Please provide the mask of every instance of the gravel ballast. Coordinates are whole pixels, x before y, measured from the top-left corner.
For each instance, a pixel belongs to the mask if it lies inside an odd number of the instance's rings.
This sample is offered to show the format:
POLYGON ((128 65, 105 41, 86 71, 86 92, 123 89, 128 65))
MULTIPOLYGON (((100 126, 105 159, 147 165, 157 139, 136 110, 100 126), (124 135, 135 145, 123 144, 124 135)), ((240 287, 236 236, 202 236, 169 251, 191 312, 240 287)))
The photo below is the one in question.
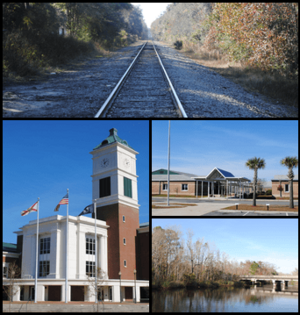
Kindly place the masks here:
POLYGON ((206 67, 198 64, 196 62, 164 44, 155 42, 159 49, 159 53, 166 70, 189 118, 201 117, 206 118, 261 118, 292 117, 298 117, 298 110, 281 104, 275 104, 271 102, 264 101, 260 95, 255 95, 248 92, 238 85, 206 67))
MULTIPOLYGON (((114 88, 136 55, 144 41, 140 41, 128 47, 119 50, 110 58, 94 58, 85 62, 82 66, 76 66, 55 74, 49 74, 45 77, 24 83, 3 84, 3 118, 40 118, 44 117, 59 118, 93 118, 114 88)), ((167 72, 189 118, 277 118, 298 117, 297 109, 280 104, 274 104, 264 100, 258 95, 251 94, 238 85, 190 59, 173 49, 162 43, 157 43, 157 48, 167 72)), ((149 112, 145 118, 154 117, 149 112)), ((147 106, 147 94, 143 106, 147 106)), ((168 118, 168 111, 164 116, 168 118)), ((121 113, 119 117, 125 117, 121 113)))

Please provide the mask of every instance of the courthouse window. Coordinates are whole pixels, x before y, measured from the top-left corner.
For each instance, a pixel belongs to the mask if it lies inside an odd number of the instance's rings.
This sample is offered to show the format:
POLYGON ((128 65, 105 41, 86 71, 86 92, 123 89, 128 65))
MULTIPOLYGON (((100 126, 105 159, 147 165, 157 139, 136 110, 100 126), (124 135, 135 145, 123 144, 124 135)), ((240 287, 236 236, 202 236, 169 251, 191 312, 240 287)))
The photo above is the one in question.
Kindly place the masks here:
POLYGON ((99 196, 100 198, 108 196, 112 195, 111 194, 110 177, 106 177, 99 180, 99 196))
POLYGON ((40 239, 40 254, 45 254, 50 253, 50 237, 48 238, 44 238, 40 239))
POLYGON ((46 277, 50 272, 50 261, 40 261, 39 264, 39 277, 46 277))
POLYGON ((96 262, 86 261, 86 275, 87 275, 91 277, 95 277, 95 263, 96 262))
POLYGON ((95 239, 90 238, 86 238, 86 254, 90 254, 95 255, 95 239))
POLYGON ((167 184, 163 184, 163 188, 164 192, 166 190, 168 190, 168 185, 167 184))
POLYGON ((132 198, 132 183, 131 179, 127 179, 129 178, 124 177, 124 196, 126 196, 132 198))

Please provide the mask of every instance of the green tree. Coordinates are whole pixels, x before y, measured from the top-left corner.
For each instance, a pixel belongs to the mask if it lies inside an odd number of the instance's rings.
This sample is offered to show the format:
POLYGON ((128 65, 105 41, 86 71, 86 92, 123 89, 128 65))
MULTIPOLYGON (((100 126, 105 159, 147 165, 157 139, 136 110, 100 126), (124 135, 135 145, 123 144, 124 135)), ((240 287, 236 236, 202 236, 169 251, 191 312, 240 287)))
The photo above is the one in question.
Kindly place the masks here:
POLYGON ((250 159, 246 162, 246 166, 250 169, 254 170, 253 189, 253 206, 256 206, 256 195, 257 181, 257 177, 258 169, 264 169, 266 164, 264 159, 263 159, 255 157, 251 159, 250 159))
POLYGON ((251 275, 255 275, 259 267, 260 267, 259 264, 254 261, 253 262, 250 267, 250 273, 251 275))
POLYGON ((289 208, 294 208, 293 191, 293 179, 294 177, 293 168, 298 166, 298 161, 297 157, 287 157, 283 159, 282 159, 280 163, 285 166, 289 169, 287 177, 289 178, 290 194, 289 208))

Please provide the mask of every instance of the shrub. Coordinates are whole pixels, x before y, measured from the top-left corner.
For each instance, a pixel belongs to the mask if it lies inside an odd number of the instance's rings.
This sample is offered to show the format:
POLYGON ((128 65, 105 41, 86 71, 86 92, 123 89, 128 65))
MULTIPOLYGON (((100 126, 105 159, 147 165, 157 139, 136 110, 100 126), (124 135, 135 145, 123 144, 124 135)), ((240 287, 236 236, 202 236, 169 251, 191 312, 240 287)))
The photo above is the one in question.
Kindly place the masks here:
POLYGON ((272 190, 270 189, 266 191, 266 195, 272 195, 272 190))
POLYGON ((183 43, 184 42, 178 40, 174 43, 175 49, 180 50, 182 49, 183 43))

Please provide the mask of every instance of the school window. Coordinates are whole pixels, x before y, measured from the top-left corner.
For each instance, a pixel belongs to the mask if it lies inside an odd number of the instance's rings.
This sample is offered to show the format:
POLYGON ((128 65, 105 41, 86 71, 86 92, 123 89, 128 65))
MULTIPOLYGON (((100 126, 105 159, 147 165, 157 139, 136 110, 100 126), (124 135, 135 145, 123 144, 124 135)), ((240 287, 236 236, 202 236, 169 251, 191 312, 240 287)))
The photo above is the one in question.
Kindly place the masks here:
POLYGON ((167 189, 168 191, 168 184, 163 184, 163 186, 162 190, 166 191, 167 189))
POLYGON ((125 216, 123 214, 123 219, 122 219, 124 223, 125 221, 125 216))
POLYGON ((95 255, 95 239, 90 238, 86 238, 86 254, 90 254, 95 255))
POLYGON ((188 189, 188 184, 182 184, 182 191, 187 191, 188 189))
POLYGON ((289 184, 285 184, 284 187, 285 185, 285 190, 283 191, 288 192, 289 192, 289 184))
POLYGON ((132 183, 131 179, 127 179, 129 178, 124 177, 124 196, 126 196, 132 198, 132 183))
POLYGON ((126 240, 127 239, 123 238, 123 245, 126 245, 126 240))
POLYGON ((86 262, 86 275, 88 275, 90 277, 95 277, 95 262, 87 261, 86 262))
POLYGON ((127 263, 125 259, 124 262, 124 267, 127 267, 127 263))
POLYGON ((99 196, 100 198, 108 196, 112 195, 111 194, 111 188, 110 181, 110 177, 106 177, 99 180, 99 196))
POLYGON ((47 277, 45 276, 49 275, 50 271, 50 261, 40 261, 39 264, 39 277, 47 277))
POLYGON ((40 254, 46 254, 50 253, 50 237, 48 238, 44 238, 40 239, 40 254))

